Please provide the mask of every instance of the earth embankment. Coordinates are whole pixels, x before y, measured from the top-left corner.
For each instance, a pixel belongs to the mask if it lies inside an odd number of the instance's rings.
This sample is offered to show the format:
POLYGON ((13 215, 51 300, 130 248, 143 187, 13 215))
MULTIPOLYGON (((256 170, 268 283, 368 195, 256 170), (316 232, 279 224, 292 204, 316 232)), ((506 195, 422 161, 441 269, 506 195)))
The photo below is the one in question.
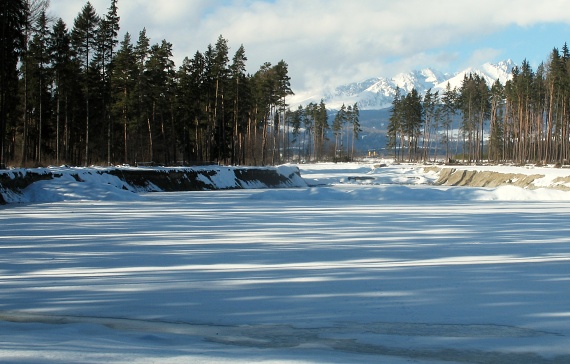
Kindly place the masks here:
POLYGON ((290 166, 268 167, 234 167, 213 165, 209 166, 178 168, 69 168, 65 167, 24 169, 14 169, 0 171, 0 204, 27 202, 34 202, 27 197, 26 192, 32 185, 46 181, 57 181, 63 183, 81 183, 106 186, 134 192, 165 192, 234 189, 307 187, 306 182, 302 179, 298 168, 290 166))
POLYGON ((439 177, 435 182, 436 185, 455 186, 484 187, 514 186, 531 189, 543 188, 547 188, 570 191, 570 170, 561 171, 558 176, 548 176, 552 173, 538 171, 526 170, 519 172, 507 170, 503 172, 488 170, 469 169, 468 167, 455 168, 449 167, 427 167, 426 171, 437 172, 439 177))

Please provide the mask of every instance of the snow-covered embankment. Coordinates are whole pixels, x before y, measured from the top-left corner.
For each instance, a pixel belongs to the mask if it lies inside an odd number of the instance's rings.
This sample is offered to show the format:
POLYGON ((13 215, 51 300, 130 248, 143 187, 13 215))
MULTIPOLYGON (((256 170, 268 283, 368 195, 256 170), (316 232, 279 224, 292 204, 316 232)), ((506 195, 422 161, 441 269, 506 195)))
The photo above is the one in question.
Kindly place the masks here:
POLYGON ((232 167, 215 165, 211 166, 184 168, 72 168, 62 167, 27 169, 16 169, 0 171, 0 204, 13 203, 50 202, 69 200, 88 200, 92 199, 103 200, 131 200, 134 192, 158 192, 214 190, 231 189, 307 187, 306 183, 301 177, 298 168, 290 166, 268 167, 232 167))

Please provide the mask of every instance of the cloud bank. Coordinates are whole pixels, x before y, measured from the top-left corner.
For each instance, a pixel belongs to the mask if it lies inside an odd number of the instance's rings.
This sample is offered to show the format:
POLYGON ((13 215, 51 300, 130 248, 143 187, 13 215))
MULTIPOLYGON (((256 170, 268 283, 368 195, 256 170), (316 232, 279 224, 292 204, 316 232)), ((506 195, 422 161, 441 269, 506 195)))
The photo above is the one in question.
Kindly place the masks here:
MULTIPOLYGON (((489 61, 484 57, 498 57, 509 58, 507 42, 490 47, 477 45, 486 39, 508 28, 522 29, 549 24, 570 24, 569 0, 523 1, 507 1, 485 0, 471 1, 441 0, 430 2, 419 0, 388 1, 384 0, 275 0, 271 1, 235 0, 163 0, 159 2, 144 0, 118 0, 122 32, 129 31, 135 39, 145 26, 153 44, 165 39, 173 44, 177 65, 185 56, 192 57, 197 50, 202 52, 222 34, 229 41, 231 56, 243 43, 248 59, 248 72, 253 73, 265 62, 277 63, 282 59, 288 63, 294 92, 377 76, 426 66, 455 71, 473 61, 489 61)), ((52 0, 52 10, 54 15, 63 17, 71 28, 75 17, 84 5, 74 0, 52 0)), ((91 0, 100 15, 106 13, 111 0, 91 0)), ((548 54, 538 55, 546 58, 548 54)))

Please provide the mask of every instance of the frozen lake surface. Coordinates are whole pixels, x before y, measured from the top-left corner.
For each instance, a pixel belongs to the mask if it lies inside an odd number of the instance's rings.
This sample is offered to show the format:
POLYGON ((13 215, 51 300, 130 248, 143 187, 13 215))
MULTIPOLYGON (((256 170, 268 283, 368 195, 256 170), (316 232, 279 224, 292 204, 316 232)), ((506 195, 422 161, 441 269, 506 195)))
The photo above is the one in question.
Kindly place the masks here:
POLYGON ((570 363, 570 217, 569 192, 531 191, 513 187, 492 188, 439 187, 428 184, 438 177, 415 166, 391 166, 375 169, 368 165, 301 165, 302 175, 318 187, 281 190, 246 190, 142 194, 128 198, 101 200, 85 191, 72 201, 0 207, 0 361, 17 363, 94 362, 136 363, 212 363, 227 362, 304 363, 431 363, 454 362, 477 363, 570 363), (354 180, 354 176, 375 178, 354 180))

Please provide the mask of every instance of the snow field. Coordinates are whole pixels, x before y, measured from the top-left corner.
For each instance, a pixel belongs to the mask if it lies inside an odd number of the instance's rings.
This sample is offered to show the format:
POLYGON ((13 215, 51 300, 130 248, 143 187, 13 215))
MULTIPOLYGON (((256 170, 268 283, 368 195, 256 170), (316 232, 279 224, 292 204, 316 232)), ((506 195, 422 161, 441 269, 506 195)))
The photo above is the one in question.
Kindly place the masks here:
POLYGON ((271 363, 428 363, 451 362, 488 363, 570 363, 570 280, 567 273, 570 256, 567 192, 497 188, 438 187, 427 185, 438 177, 414 166, 390 166, 383 168, 355 165, 301 165, 302 175, 315 187, 280 190, 247 190, 140 194, 131 199, 99 200, 86 189, 79 200, 0 207, 0 361, 18 363, 89 362, 172 363, 264 362, 271 363), (348 183, 353 176, 375 178, 348 183))

